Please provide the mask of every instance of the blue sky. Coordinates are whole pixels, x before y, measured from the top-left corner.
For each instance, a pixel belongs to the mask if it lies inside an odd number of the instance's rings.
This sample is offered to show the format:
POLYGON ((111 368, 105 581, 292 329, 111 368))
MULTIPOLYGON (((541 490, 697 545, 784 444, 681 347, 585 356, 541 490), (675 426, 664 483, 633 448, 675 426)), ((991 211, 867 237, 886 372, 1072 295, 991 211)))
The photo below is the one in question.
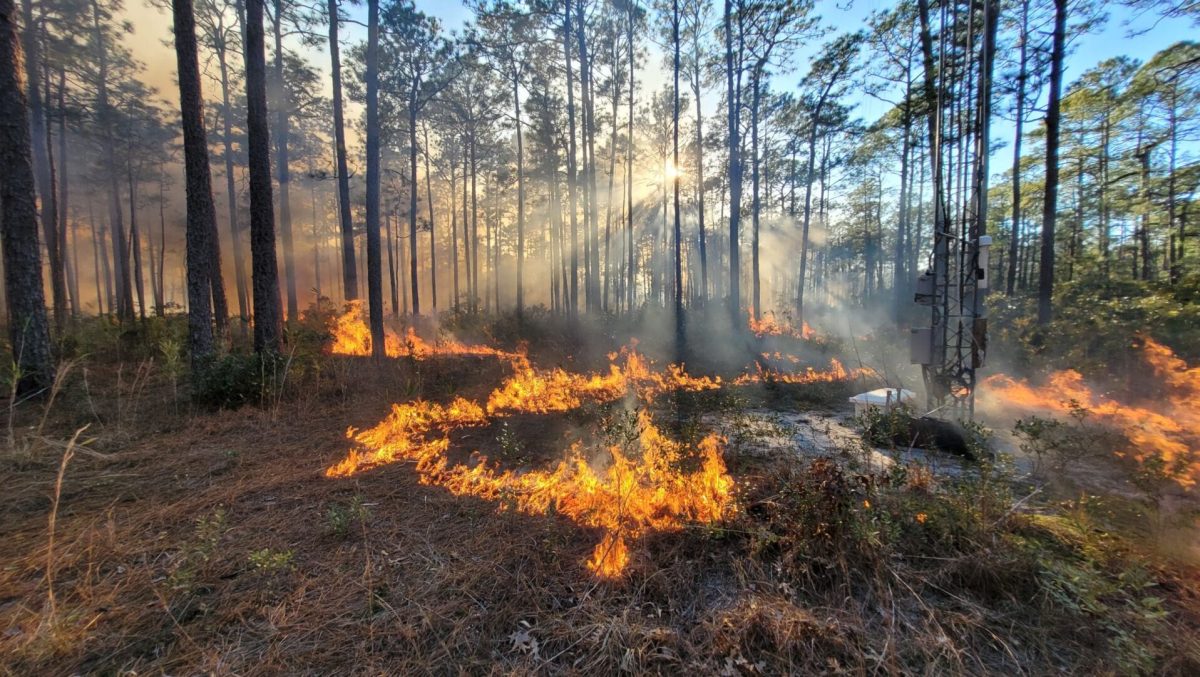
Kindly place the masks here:
MULTIPOLYGON (((1194 37, 1196 31, 1187 21, 1162 19, 1152 12, 1136 12, 1118 3, 1105 3, 1108 19, 1099 30, 1072 37, 1073 52, 1068 56, 1065 73, 1065 83, 1069 83, 1089 68, 1106 59, 1125 54, 1143 62, 1168 45, 1194 37), (1131 32, 1140 32, 1132 37, 1131 32)), ((818 1, 815 8, 825 24, 836 32, 847 32, 863 28, 871 13, 895 6, 893 0, 858 0, 830 1, 818 1)), ((459 2, 448 0, 416 0, 417 7, 429 14, 437 16, 448 29, 460 29, 472 14, 459 2)), ((807 68, 808 59, 819 49, 821 42, 797 53, 792 73, 776 78, 773 86, 780 90, 792 87, 807 68)), ((853 96, 859 105, 856 113, 869 121, 886 111, 886 105, 864 95, 853 96)), ((639 77, 652 87, 662 86, 667 80, 661 68, 644 68, 639 77)), ((721 6, 720 0, 714 0, 714 15, 719 17, 721 6)), ((661 54, 651 56, 652 64, 660 63, 661 54)), ((365 14, 365 9, 360 7, 354 11, 365 14)))
MULTIPOLYGON (((1146 13, 1138 16, 1122 5, 1107 3, 1109 18, 1102 28, 1091 33, 1073 36, 1073 52, 1067 57, 1066 82, 1070 83, 1087 69, 1105 59, 1124 54, 1144 61, 1163 48, 1181 40, 1194 38, 1196 31, 1187 21, 1159 19, 1154 13, 1146 13), (1131 38, 1130 30, 1147 31, 1131 38)), ((125 41, 147 66, 146 80, 157 87, 168 100, 174 100, 174 59, 160 39, 169 36, 169 13, 150 8, 139 2, 127 3, 126 16, 134 22, 135 34, 125 41)), ((824 24, 838 32, 847 32, 864 27, 866 18, 874 11, 891 7, 893 0, 817 1, 816 9, 824 24)), ((447 29, 460 30, 472 14, 459 2, 454 0, 416 0, 417 6, 427 13, 439 17, 447 29)), ((772 85, 777 89, 792 88, 807 69, 808 60, 822 43, 818 42, 794 56, 793 72, 776 78, 772 85)), ((652 55, 649 66, 642 64, 640 92, 665 85, 668 76, 660 53, 652 55)), ((857 97, 859 116, 871 121, 887 108, 879 102, 861 95, 857 97)), ((350 23, 344 27, 344 43, 352 43, 365 39, 365 28, 350 23)), ((326 72, 328 62, 327 51, 323 48, 311 51, 310 60, 318 68, 326 72)), ((345 7, 354 18, 365 23, 366 9, 364 4, 345 7)), ((715 15, 719 15, 721 0, 714 0, 715 15)), ((711 97, 720 97, 720 91, 712 91, 711 97)))
MULTIPOLYGON (((1181 40, 1195 39, 1196 30, 1187 20, 1163 19, 1153 12, 1135 11, 1119 3, 1105 3, 1106 21, 1089 32, 1070 34, 1064 77, 1064 88, 1090 68, 1107 59, 1124 55, 1144 62, 1161 50, 1181 40)), ((772 87, 777 90, 793 89, 808 68, 808 63, 824 43, 838 34, 866 28, 867 19, 873 12, 894 7, 895 0, 817 0, 816 11, 830 34, 794 54, 790 71, 772 79, 772 87)), ((668 86, 669 70, 663 59, 663 50, 657 48, 650 39, 645 43, 651 52, 648 63, 641 64, 639 71, 639 101, 644 103, 647 92, 668 86)), ((1005 170, 1014 125, 1004 117, 1010 102, 1000 101, 992 126, 993 178, 1005 170)), ((414 0, 419 9, 440 19, 447 30, 459 32, 473 14, 456 0, 414 0)), ((856 104, 854 115, 870 124, 888 110, 889 105, 860 91, 849 93, 850 103, 856 104)), ((365 27, 351 24, 344 27, 344 41, 350 43, 365 39, 365 27)), ((706 93, 706 107, 713 111, 723 91, 715 86, 706 93)), ((356 20, 366 23, 366 4, 345 7, 356 20)), ((323 47, 315 62, 323 71, 327 60, 323 47)), ((722 6, 721 0, 713 0, 714 19, 719 20, 722 6)), ((643 7, 651 3, 647 0, 642 0, 643 7)), ((1044 105, 1044 93, 1038 105, 1044 105)))

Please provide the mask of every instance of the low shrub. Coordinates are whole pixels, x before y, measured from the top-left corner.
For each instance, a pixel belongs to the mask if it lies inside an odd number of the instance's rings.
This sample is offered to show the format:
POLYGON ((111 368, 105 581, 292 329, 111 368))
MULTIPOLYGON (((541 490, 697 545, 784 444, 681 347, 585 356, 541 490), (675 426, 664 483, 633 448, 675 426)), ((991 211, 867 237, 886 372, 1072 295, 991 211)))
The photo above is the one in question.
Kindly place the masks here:
POLYGON ((282 387, 288 363, 286 356, 234 353, 230 353, 215 358, 203 365, 197 366, 192 381, 192 401, 206 409, 235 409, 247 404, 264 404, 282 387))

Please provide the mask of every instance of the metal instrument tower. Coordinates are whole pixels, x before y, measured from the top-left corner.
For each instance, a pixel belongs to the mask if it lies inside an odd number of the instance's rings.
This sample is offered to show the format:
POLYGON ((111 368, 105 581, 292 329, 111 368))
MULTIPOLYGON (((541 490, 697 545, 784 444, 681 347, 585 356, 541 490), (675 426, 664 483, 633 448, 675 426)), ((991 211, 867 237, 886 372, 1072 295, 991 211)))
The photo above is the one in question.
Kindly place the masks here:
MULTIPOLYGON (((929 308, 929 325, 912 328, 910 347, 911 362, 921 364, 929 411, 965 420, 973 417, 977 370, 983 366, 987 345, 987 322, 984 298, 988 290, 990 237, 986 236, 989 136, 998 0, 967 0, 940 3, 940 30, 938 34, 938 81, 936 89, 927 82, 926 92, 935 91, 936 101, 929 115, 934 187, 934 237, 929 266, 916 281, 915 303, 929 308)), ((933 49, 927 0, 920 0, 927 62, 933 49)))

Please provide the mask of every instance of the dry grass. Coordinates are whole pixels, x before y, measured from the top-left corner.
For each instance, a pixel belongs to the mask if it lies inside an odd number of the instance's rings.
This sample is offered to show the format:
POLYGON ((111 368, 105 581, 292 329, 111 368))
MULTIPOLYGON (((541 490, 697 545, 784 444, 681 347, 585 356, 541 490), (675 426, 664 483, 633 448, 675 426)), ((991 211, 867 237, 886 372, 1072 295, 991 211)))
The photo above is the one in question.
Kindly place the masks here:
MULTIPOLYGON (((0 674, 125 673, 330 674, 699 672, 705 674, 854 673, 1004 673, 1165 671, 1183 674, 1198 668, 1195 572, 1150 570, 1141 595, 1164 598, 1165 617, 1104 616, 1128 600, 1127 587, 1099 585, 1094 607, 1069 608, 1087 595, 1067 591, 1057 600, 1044 580, 1055 567, 1086 560, 1105 585, 1120 574, 1078 531, 1002 509, 982 513, 969 494, 953 494, 916 472, 907 478, 855 473, 823 461, 802 468, 762 459, 738 462, 739 513, 725 524, 649 536, 640 544, 626 579, 599 583, 582 566, 598 537, 558 518, 498 512, 496 504, 421 485, 404 464, 383 467, 348 480, 325 479, 321 471, 345 452, 344 430, 377 423, 392 402, 416 397, 482 396, 503 370, 489 360, 398 361, 380 369, 360 360, 338 359, 305 376, 295 395, 265 409, 173 413, 171 380, 151 367, 91 364, 66 385, 39 437, 65 440, 86 423, 92 426, 68 466, 63 446, 41 441, 31 452, 0 459, 0 674), (1120 663, 1140 646, 1148 656, 1145 663, 1120 663)), ((560 429, 518 419, 512 424, 534 447, 554 442, 560 429)), ((43 409, 28 405, 16 425, 36 426, 43 409)))

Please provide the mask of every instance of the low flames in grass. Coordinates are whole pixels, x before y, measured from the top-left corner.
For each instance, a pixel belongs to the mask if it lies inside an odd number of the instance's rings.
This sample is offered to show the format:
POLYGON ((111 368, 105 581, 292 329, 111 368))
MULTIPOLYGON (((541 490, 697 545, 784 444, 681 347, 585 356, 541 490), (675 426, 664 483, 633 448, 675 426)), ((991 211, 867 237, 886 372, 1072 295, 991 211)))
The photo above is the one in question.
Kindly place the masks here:
POLYGON ((790 372, 784 372, 765 369, 759 364, 757 372, 744 374, 733 380, 733 385, 745 385, 761 382, 770 382, 797 385, 803 385, 819 383, 833 383, 872 375, 872 371, 865 368, 848 371, 840 361, 835 358, 830 360, 830 368, 826 370, 818 370, 807 366, 804 371, 790 372))
MULTIPOLYGON (((408 357, 422 359, 440 355, 487 356, 510 358, 513 354, 486 346, 464 344, 454 340, 441 340, 431 344, 419 337, 410 326, 402 337, 389 327, 385 326, 385 354, 391 358, 408 357)), ((335 319, 332 329, 333 339, 329 351, 334 354, 352 356, 372 356, 372 346, 370 329, 366 321, 362 300, 348 302, 346 311, 335 319)))
MULTIPOLYGON (((599 470, 590 463, 583 447, 576 443, 552 470, 502 470, 479 456, 474 464, 453 463, 450 458, 451 433, 460 429, 486 426, 494 420, 518 414, 546 414, 573 410, 587 403, 605 403, 631 397, 647 404, 668 393, 714 391, 725 385, 720 377, 690 376, 680 364, 658 369, 631 346, 609 355, 608 371, 580 374, 559 368, 539 369, 525 355, 449 342, 417 343, 413 334, 406 344, 389 334, 387 355, 426 358, 438 355, 494 355, 508 361, 514 372, 481 403, 458 397, 446 405, 420 400, 393 405, 390 415, 371 429, 346 431, 353 445, 346 457, 325 471, 327 477, 348 477, 375 467, 398 462, 414 462, 422 483, 444 487, 457 495, 479 496, 528 514, 555 512, 583 526, 601 529, 604 534, 587 565, 600 578, 620 577, 629 562, 629 542, 651 531, 673 531, 693 523, 714 523, 734 511, 733 482, 725 467, 720 437, 706 435, 694 450, 663 435, 644 410, 639 415, 636 445, 607 447, 607 464, 599 470), (681 459, 696 459, 693 470, 680 470, 681 459)), ((370 336, 358 305, 336 320, 333 353, 370 356, 370 336)), ((741 385, 772 379, 790 384, 840 381, 852 376, 835 359, 829 370, 779 374, 762 370, 740 376, 731 383, 741 385)))
POLYGON ((481 405, 459 397, 447 405, 419 401, 393 405, 392 412, 382 423, 363 431, 351 429, 346 434, 356 445, 342 461, 326 470, 327 477, 346 477, 379 465, 405 461, 414 462, 423 483, 444 487, 456 494, 486 498, 528 514, 544 514, 551 510, 584 526, 600 528, 605 534, 587 564, 599 577, 618 577, 629 561, 628 541, 651 531, 674 531, 689 523, 712 523, 731 512, 733 482, 724 465, 721 440, 715 435, 706 436, 695 451, 700 461, 698 469, 689 473, 678 469, 679 462, 693 451, 661 434, 644 411, 639 416, 638 454, 614 445, 607 450, 612 460, 603 471, 592 468, 578 443, 553 470, 514 471, 498 469, 483 459, 472 466, 450 463, 450 433, 456 429, 484 426, 491 420, 519 413, 544 413, 568 411, 588 402, 611 402, 633 392, 642 399, 670 389, 704 390, 718 387, 718 381, 691 378, 680 372, 652 373, 637 354, 629 351, 625 370, 613 364, 607 374, 579 375, 559 369, 536 371, 524 357, 514 358, 515 373, 481 405))
POLYGON ((750 309, 748 320, 748 326, 751 332, 761 339, 770 336, 777 336, 807 340, 811 340, 816 337, 816 333, 807 323, 802 321, 801 327, 798 329, 785 322, 780 322, 776 317, 773 311, 768 311, 756 320, 754 310, 750 309))
POLYGON ((1002 375, 991 376, 983 382, 985 391, 1006 405, 1031 410, 1047 410, 1065 414, 1084 408, 1098 420, 1119 430, 1131 445, 1125 454, 1139 463, 1156 467, 1184 487, 1193 487, 1200 478, 1200 368, 1191 368, 1168 347, 1146 338, 1141 349, 1142 358, 1164 385, 1165 396, 1148 406, 1124 404, 1096 392, 1084 383, 1082 375, 1073 370, 1054 372, 1043 386, 1038 386, 1002 375))

